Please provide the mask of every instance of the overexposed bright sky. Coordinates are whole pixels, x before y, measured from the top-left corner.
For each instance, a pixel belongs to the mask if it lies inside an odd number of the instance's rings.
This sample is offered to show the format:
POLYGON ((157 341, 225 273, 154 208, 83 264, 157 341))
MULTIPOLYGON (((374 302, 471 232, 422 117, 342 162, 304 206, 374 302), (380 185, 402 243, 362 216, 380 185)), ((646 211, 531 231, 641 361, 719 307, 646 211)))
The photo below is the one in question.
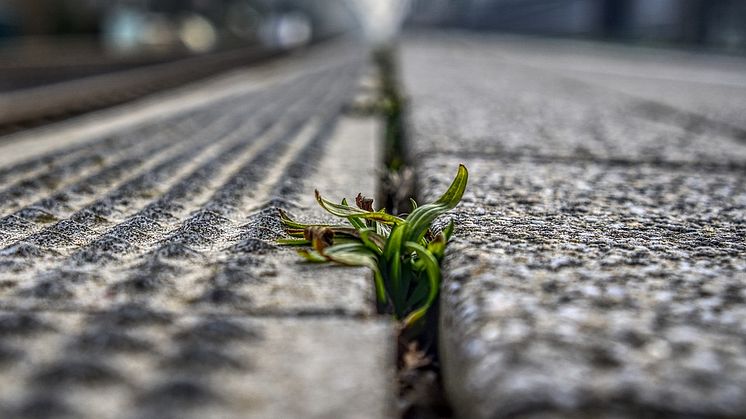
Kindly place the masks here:
POLYGON ((409 0, 348 0, 357 14, 362 28, 366 36, 373 42, 385 42, 393 37, 399 29, 408 9, 410 3, 409 0))

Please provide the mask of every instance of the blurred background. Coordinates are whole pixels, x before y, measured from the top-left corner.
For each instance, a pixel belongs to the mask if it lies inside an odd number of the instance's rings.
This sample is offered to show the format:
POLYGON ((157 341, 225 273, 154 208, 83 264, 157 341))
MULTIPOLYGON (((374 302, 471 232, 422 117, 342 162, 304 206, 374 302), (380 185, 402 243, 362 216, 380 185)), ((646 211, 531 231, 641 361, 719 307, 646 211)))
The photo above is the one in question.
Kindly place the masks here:
POLYGON ((0 0, 0 91, 22 88, 50 81, 57 81, 175 59, 187 56, 246 47, 269 49, 289 49, 350 30, 353 21, 343 0, 285 1, 261 0, 0 0))
POLYGON ((247 44, 259 44, 272 47, 292 48, 319 39, 360 30, 373 31, 398 22, 397 16, 406 15, 408 24, 414 26, 440 26, 546 35, 600 38, 613 40, 711 47, 736 51, 746 51, 746 1, 740 0, 411 0, 151 0, 0 0, 0 41, 5 48, 14 45, 32 50, 51 37, 77 48, 95 47, 109 54, 178 53, 200 53, 247 44))
POLYGON ((361 33, 360 16, 374 16, 380 2, 365 0, 167 0, 0 0, 0 135, 17 131, 120 103, 162 90, 171 88, 233 68, 260 62, 276 55, 344 34, 361 33))
POLYGON ((341 0, 283 0, 279 1, 269 0, 1 0, 0 5, 0 38, 7 42, 27 38, 53 37, 77 42, 94 41, 108 53, 127 54, 147 52, 186 51, 198 53, 245 44, 258 43, 274 46, 290 47, 309 42, 312 37, 327 37, 350 29, 351 20, 347 5, 341 0))
MULTIPOLYGON (((414 28, 435 27, 592 39, 634 44, 711 50, 739 55, 746 52, 746 1, 742 0, 0 0, 0 125, 47 116, 52 109, 63 109, 69 114, 130 99, 143 92, 170 87, 229 68, 261 60, 271 55, 304 47, 309 44, 348 35, 379 42, 390 39, 402 25, 414 28), (28 106, 19 106, 19 97, 6 94, 81 79, 166 63, 178 63, 190 57, 216 57, 177 65, 153 78, 146 89, 127 82, 137 77, 122 76, 115 81, 101 82, 91 103, 70 105, 70 93, 60 91, 43 113, 35 96, 24 95, 28 106), (115 96, 107 87, 116 85, 121 87, 115 96)), ((74 91, 93 91, 87 86, 73 86, 74 91)))
POLYGON ((740 52, 746 51, 746 1, 740 0, 415 0, 409 18, 411 24, 430 26, 434 25, 467 28, 475 30, 491 30, 544 35, 598 38, 616 41, 719 49, 740 52))

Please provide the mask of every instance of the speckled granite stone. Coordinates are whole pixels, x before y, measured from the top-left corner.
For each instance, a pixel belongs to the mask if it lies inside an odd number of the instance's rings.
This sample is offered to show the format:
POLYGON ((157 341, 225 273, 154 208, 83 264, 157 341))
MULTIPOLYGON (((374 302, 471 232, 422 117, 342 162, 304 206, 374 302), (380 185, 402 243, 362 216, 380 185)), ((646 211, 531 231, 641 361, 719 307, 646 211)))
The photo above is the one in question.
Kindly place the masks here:
MULTIPOLYGON (((663 170, 648 166, 622 168, 596 163, 564 163, 538 164, 528 161, 466 159, 472 175, 469 192, 454 215, 459 231, 445 264, 447 278, 443 291, 442 314, 444 366, 449 388, 471 417, 509 417, 539 411, 585 412, 592 417, 613 406, 629 414, 638 411, 678 414, 742 414, 746 407, 746 176, 663 170)), ((462 159, 441 157, 427 160, 420 168, 428 173, 447 173, 462 159)), ((445 177, 428 176, 424 188, 435 192, 448 185, 445 177)))
POLYGON ((388 351, 370 352, 371 347, 379 347, 381 337, 393 339, 390 325, 382 321, 335 318, 307 319, 210 315, 175 315, 138 304, 124 304, 93 314, 49 312, 0 312, 0 337, 7 350, 13 350, 13 360, 0 360, 2 393, 0 399, 4 417, 21 418, 51 417, 106 418, 253 418, 296 417, 320 418, 345 417, 366 419, 372 416, 387 417, 386 401, 391 397, 387 386, 367 387, 366 381, 385 382, 392 371, 381 366, 390 363, 388 351))
MULTIPOLYGON (((740 135, 725 127, 717 130, 703 123, 702 118, 688 117, 690 111, 685 107, 678 113, 661 115, 661 108, 651 109, 649 96, 654 95, 656 82, 649 80, 648 97, 638 97, 619 92, 614 88, 630 78, 607 75, 604 83, 591 83, 585 72, 555 71, 553 64, 565 62, 573 57, 560 56, 545 66, 523 64, 534 48, 519 49, 520 41, 504 46, 500 40, 477 36, 432 34, 408 38, 402 45, 402 77, 408 99, 412 135, 415 139, 411 145, 418 156, 428 153, 458 153, 495 154, 503 157, 529 155, 535 157, 658 162, 668 164, 731 165, 744 169, 746 158, 746 145, 738 146, 732 141, 740 135), (523 55, 516 57, 514 50, 522 51, 523 55)), ((640 68, 640 63, 629 59, 620 61, 633 68, 640 68)), ((592 48, 584 57, 604 58, 592 48)), ((530 57, 547 62, 539 50, 530 57)), ((620 65, 614 60, 605 60, 607 66, 620 65)), ((644 80, 645 72, 641 68, 636 76, 644 80)), ((690 87, 685 84, 679 89, 685 91, 690 87)), ((585 69, 591 72, 595 69, 589 65, 585 69)), ((724 112, 729 107, 721 102, 724 112)), ((645 62, 643 55, 636 59, 645 62)))
POLYGON ((459 162, 470 168, 470 180, 463 202, 450 215, 458 226, 445 261, 441 308, 441 352, 446 390, 460 418, 540 418, 743 417, 746 413, 746 176, 741 168, 746 162, 746 146, 736 138, 717 133, 691 133, 688 128, 656 123, 620 110, 635 104, 630 98, 585 83, 580 76, 569 81, 550 70, 523 70, 498 59, 508 53, 497 43, 471 41, 468 35, 448 36, 435 34, 405 41, 402 58, 405 87, 412 103, 411 129, 423 201, 435 198, 446 188, 459 162), (593 126, 610 134, 601 137, 593 126))
MULTIPOLYGON (((86 119, 61 125, 55 142, 54 126, 43 132, 45 146, 39 146, 34 131, 0 143, 0 404, 0 417, 15 418, 318 418, 388 418, 393 407, 394 347, 393 324, 376 316, 372 284, 367 270, 304 265, 293 249, 276 246, 276 239, 283 236, 278 207, 307 220, 320 219, 313 196, 314 187, 336 199, 375 192, 376 123, 370 118, 354 119, 341 115, 347 101, 354 97, 365 60, 358 48, 334 44, 193 85, 183 91, 164 94, 150 116, 87 139, 86 119), (159 113, 179 101, 179 112, 159 113), (344 171, 344 179, 328 175, 344 171)), ((119 111, 141 113, 135 103, 119 111)), ((104 127, 117 125, 104 119, 93 122, 104 127)))

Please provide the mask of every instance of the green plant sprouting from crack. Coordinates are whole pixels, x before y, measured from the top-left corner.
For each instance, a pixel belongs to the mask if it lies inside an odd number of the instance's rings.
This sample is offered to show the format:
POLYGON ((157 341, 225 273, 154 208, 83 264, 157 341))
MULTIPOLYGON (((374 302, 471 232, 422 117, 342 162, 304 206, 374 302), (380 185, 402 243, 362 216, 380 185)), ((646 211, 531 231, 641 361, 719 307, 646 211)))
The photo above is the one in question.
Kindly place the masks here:
POLYGON ((287 245, 312 246, 298 251, 309 262, 325 263, 329 262, 350 266, 362 266, 370 268, 373 272, 377 299, 380 306, 391 310, 397 319, 402 321, 405 329, 421 320, 438 296, 441 278, 440 265, 448 241, 454 229, 453 220, 437 234, 430 229, 436 218, 457 205, 460 201, 466 188, 468 173, 464 165, 459 165, 458 173, 446 192, 434 203, 419 206, 412 200, 413 211, 408 216, 397 216, 386 213, 385 209, 373 211, 373 199, 367 199, 358 193, 355 206, 350 206, 344 198, 340 205, 327 200, 316 191, 316 199, 320 206, 332 215, 346 219, 348 224, 333 225, 323 224, 305 224, 292 220, 284 211, 280 210, 280 217, 291 239, 283 239, 278 242, 287 245))

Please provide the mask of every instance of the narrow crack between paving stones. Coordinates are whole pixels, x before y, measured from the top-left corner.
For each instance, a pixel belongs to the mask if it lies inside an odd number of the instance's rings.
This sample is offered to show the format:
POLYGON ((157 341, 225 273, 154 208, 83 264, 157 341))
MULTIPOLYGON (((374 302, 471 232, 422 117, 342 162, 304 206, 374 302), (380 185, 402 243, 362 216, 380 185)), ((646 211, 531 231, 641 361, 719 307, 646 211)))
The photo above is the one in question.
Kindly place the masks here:
MULTIPOLYGON (((392 46, 373 51, 373 58, 379 79, 378 113, 384 122, 383 137, 381 142, 383 147, 381 175, 379 179, 378 201, 381 208, 387 208, 392 214, 405 214, 412 211, 410 197, 418 201, 415 173, 408 148, 406 127, 407 105, 398 77, 398 65, 396 51, 392 46)), ((452 411, 446 399, 443 388, 438 351, 438 320, 440 299, 438 298, 426 315, 425 327, 415 333, 411 332, 399 333, 397 341, 397 369, 398 391, 397 398, 400 417, 404 419, 441 419, 452 418, 452 411)))

